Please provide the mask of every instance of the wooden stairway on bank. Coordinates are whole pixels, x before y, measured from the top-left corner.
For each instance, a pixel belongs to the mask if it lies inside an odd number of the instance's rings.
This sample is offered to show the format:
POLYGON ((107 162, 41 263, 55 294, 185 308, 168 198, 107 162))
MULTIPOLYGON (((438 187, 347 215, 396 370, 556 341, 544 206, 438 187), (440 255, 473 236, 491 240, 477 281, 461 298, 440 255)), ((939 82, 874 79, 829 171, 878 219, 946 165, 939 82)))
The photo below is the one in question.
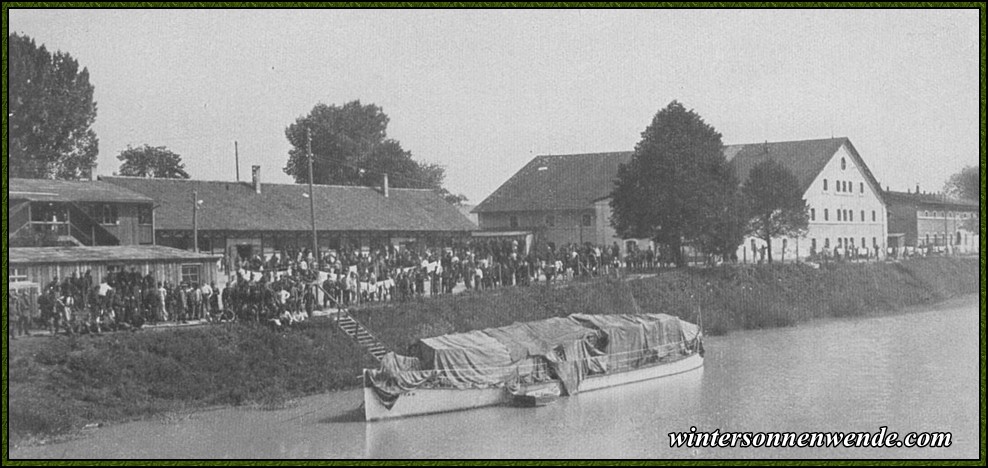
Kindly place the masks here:
POLYGON ((336 321, 341 330, 353 339, 372 355, 379 362, 389 351, 386 346, 375 337, 363 326, 346 312, 345 309, 339 309, 337 316, 336 321))

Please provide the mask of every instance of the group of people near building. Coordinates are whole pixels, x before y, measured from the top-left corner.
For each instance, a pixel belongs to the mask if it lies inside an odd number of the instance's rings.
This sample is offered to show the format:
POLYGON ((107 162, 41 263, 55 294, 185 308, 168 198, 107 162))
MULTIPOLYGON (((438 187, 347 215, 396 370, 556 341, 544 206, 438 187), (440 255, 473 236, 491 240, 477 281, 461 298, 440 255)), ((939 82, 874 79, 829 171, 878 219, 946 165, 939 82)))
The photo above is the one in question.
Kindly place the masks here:
POLYGON ((345 247, 325 254, 318 262, 308 249, 279 251, 266 258, 257 255, 235 262, 240 268, 234 285, 240 284, 249 289, 252 283, 265 283, 277 290, 276 278, 298 281, 299 275, 317 278, 318 288, 299 287, 298 283, 285 289, 293 299, 308 296, 325 307, 350 307, 362 303, 397 300, 404 301, 418 297, 451 294, 458 287, 467 290, 485 290, 508 286, 522 286, 543 282, 549 283, 576 278, 613 274, 618 268, 643 269, 659 266, 658 257, 651 248, 640 250, 633 248, 623 259, 617 244, 607 247, 588 244, 540 245, 527 249, 523 240, 501 238, 458 242, 443 247, 391 246, 365 250, 345 247))
MULTIPOLYGON (((282 251, 265 258, 256 255, 238 262, 240 267, 222 287, 210 283, 158 281, 152 274, 143 275, 132 269, 110 272, 96 284, 90 272, 61 279, 56 278, 43 287, 37 300, 41 325, 53 334, 80 334, 132 329, 169 322, 250 321, 267 322, 283 326, 305 321, 318 309, 345 307, 383 301, 406 301, 414 298, 450 294, 457 290, 486 290, 503 287, 555 282, 615 273, 619 267, 646 268, 658 265, 653 251, 632 249, 623 259, 617 244, 609 247, 586 244, 537 245, 527 249, 522 239, 486 239, 460 242, 447 247, 383 247, 369 252, 347 247, 328 253, 317 262, 308 250, 282 251)), ((16 328, 27 334, 32 322, 29 301, 20 294, 11 294, 10 307, 16 328)))

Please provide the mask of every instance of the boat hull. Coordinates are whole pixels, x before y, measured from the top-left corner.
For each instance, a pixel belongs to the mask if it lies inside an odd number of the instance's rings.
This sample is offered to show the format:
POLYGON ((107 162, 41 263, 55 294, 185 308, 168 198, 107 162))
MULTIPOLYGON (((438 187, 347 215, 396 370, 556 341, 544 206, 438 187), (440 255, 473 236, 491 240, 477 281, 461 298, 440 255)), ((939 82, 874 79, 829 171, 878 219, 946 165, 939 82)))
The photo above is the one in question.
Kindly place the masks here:
MULTIPOLYGON (((501 387, 470 389, 436 389, 428 388, 418 389, 401 395, 391 409, 386 408, 369 385, 364 385, 364 404, 365 420, 370 421, 446 412, 500 405, 511 405, 514 401, 513 395, 501 387)), ((700 355, 694 354, 685 358, 672 362, 619 373, 590 376, 582 381, 579 387, 579 393, 655 379, 702 369, 703 359, 700 355)), ((552 382, 548 385, 558 385, 552 382)))

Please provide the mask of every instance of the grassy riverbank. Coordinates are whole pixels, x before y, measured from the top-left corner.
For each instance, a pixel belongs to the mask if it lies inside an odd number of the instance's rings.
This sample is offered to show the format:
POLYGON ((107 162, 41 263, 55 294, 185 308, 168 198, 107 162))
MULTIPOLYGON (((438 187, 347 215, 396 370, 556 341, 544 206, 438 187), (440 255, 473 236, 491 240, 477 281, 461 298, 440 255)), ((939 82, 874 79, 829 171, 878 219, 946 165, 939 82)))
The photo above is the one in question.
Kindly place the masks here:
MULTIPOLYGON (((231 324, 91 336, 20 339, 9 344, 9 440, 14 444, 68 432, 90 423, 114 422, 168 412, 222 405, 252 405, 275 407, 294 397, 354 386, 361 369, 375 363, 328 319, 310 321, 295 330, 277 331, 264 327, 231 324)), ((925 304, 979 291, 978 258, 923 258, 897 264, 833 264, 814 269, 804 265, 767 265, 755 267, 665 271, 657 277, 631 281, 597 280, 554 287, 509 288, 481 293, 474 292, 359 310, 353 314, 396 351, 423 337, 577 313, 633 313, 636 302, 643 310, 667 312, 693 321, 700 309, 708 333, 723 333, 740 329, 785 326, 816 318, 856 316, 898 310, 911 305, 925 304)))
POLYGON ((668 313, 695 322, 700 310, 705 331, 709 334, 722 334, 734 330, 786 326, 817 318, 856 316, 900 309, 907 306, 935 302, 962 294, 974 293, 979 290, 979 263, 976 257, 956 258, 932 257, 897 263, 832 263, 813 268, 804 264, 794 264, 670 270, 653 277, 630 281, 603 279, 554 287, 509 288, 488 293, 468 293, 431 300, 386 305, 354 312, 354 316, 377 334, 381 340, 400 350, 420 338, 576 313, 635 313, 634 301, 642 310, 668 313))

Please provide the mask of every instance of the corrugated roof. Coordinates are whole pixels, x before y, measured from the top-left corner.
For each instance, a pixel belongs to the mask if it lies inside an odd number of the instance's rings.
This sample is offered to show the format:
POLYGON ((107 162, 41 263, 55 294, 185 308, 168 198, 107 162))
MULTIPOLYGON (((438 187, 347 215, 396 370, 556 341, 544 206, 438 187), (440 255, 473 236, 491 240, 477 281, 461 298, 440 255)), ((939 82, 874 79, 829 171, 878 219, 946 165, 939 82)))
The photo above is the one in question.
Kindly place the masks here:
POLYGON ((61 180, 9 178, 8 183, 8 196, 12 199, 19 199, 35 201, 64 202, 131 202, 150 203, 152 199, 144 195, 113 184, 102 181, 73 181, 61 180))
MULTIPOLYGON (((619 166, 631 160, 634 152, 610 152, 536 157, 475 208, 474 212, 527 211, 581 209, 590 208, 595 201, 609 197, 613 189, 619 166)), ((793 171, 805 191, 827 163, 841 146, 846 144, 849 152, 863 171, 875 190, 880 192, 881 188, 848 139, 842 137, 828 139, 729 145, 724 148, 725 157, 735 170, 740 183, 744 183, 752 167, 767 159, 774 159, 793 171)))
POLYGON ((222 257, 218 255, 204 254, 162 246, 143 246, 131 245, 129 246, 87 246, 65 247, 36 247, 10 248, 8 254, 9 264, 89 263, 100 262, 108 263, 115 262, 158 260, 198 261, 215 260, 222 257))
POLYGON ((887 204, 900 204, 942 207, 949 209, 978 210, 981 207, 978 201, 960 199, 944 198, 943 194, 935 193, 915 193, 892 191, 884 191, 884 197, 887 204))
MULTIPOLYGON (((155 227, 159 230, 192 230, 192 193, 197 190, 200 203, 198 221, 200 230, 253 231, 306 231, 311 229, 310 205, 308 198, 308 186, 303 184, 261 184, 261 194, 257 194, 250 183, 177 179, 147 179, 124 177, 103 177, 102 180, 149 196, 159 205, 155 212, 155 227)), ((477 228, 456 207, 448 203, 431 190, 405 189, 390 188, 388 198, 375 188, 365 187, 314 185, 316 229, 322 231, 402 231, 425 232, 448 231, 470 231, 477 228)))

